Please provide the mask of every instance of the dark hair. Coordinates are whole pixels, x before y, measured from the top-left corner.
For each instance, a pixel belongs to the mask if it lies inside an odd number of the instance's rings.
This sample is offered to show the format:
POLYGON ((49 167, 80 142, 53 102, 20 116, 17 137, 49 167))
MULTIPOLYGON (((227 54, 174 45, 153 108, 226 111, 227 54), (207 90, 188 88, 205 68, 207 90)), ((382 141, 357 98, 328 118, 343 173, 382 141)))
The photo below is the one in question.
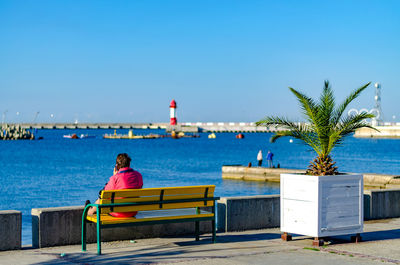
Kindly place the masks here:
POLYGON ((130 158, 128 154, 124 153, 121 153, 120 155, 119 153, 116 159, 116 167, 117 171, 122 168, 126 167, 130 167, 131 158, 130 158))

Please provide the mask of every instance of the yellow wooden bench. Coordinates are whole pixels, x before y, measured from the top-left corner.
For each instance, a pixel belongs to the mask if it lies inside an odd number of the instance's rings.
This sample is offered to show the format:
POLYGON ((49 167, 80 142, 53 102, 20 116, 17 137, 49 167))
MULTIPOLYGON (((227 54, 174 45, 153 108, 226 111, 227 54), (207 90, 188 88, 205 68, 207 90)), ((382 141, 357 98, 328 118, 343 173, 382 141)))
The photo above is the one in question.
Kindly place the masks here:
POLYGON ((83 211, 82 220, 82 251, 86 251, 86 223, 96 223, 97 237, 97 253, 101 255, 101 229, 106 228, 142 225, 185 222, 194 222, 196 240, 199 240, 199 221, 211 221, 212 225, 212 239, 215 244, 216 240, 215 211, 216 206, 216 202, 219 198, 214 196, 215 185, 205 185, 203 186, 169 187, 163 188, 130 189, 122 190, 109 190, 101 192, 99 204, 88 204, 83 211), (108 214, 114 212, 132 212, 139 211, 139 214, 135 217, 114 217, 108 214), (92 216, 87 215, 89 207, 97 207, 97 214, 92 216), (202 211, 201 207, 212 207, 212 212, 202 211))

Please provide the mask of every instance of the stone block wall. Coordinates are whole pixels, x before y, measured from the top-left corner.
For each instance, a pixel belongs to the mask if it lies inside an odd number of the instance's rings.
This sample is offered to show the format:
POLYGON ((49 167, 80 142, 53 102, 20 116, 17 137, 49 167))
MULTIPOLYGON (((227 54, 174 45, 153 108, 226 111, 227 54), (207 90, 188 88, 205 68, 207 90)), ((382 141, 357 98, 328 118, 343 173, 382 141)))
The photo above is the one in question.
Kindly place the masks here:
MULTIPOLYGON (((81 235, 83 206, 73 206, 71 207, 64 207, 46 208, 32 209, 32 246, 36 248, 65 245, 77 244, 81 244, 81 235)), ((153 238, 171 236, 194 235, 195 231, 195 226, 194 222, 189 222, 185 223, 177 223, 136 226, 130 227, 108 228, 102 230, 102 242, 120 240, 127 240, 145 238, 153 238)), ((96 228, 95 224, 88 224, 87 231, 87 242, 92 243, 96 242, 96 228)), ((200 222, 200 233, 211 233, 211 221, 200 222)))
POLYGON ((218 201, 217 218, 217 222, 218 232, 239 231, 254 229, 270 228, 275 227, 279 227, 280 223, 280 195, 266 195, 262 196, 231 197, 222 198, 218 201))
POLYGON ((380 189, 378 190, 368 190, 364 191, 364 202, 368 202, 368 204, 364 211, 365 213, 365 219, 378 219, 393 218, 400 217, 400 189, 380 189))
POLYGON ((22 215, 21 211, 9 210, 0 211, 0 250, 9 250, 20 249, 21 247, 22 215))

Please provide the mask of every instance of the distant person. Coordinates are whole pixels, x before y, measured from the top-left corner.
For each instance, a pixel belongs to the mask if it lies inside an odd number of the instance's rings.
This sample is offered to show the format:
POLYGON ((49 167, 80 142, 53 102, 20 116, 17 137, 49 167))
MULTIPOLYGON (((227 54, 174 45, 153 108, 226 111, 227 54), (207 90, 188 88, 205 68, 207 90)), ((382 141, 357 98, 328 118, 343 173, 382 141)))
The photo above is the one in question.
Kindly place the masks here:
POLYGON ((269 149, 266 157, 269 169, 270 168, 274 167, 273 166, 273 157, 274 155, 269 149))
POLYGON ((261 167, 262 165, 263 158, 262 151, 263 150, 259 150, 258 155, 257 153, 258 167, 261 167))
MULTIPOLYGON (((143 183, 142 176, 138 171, 133 170, 130 166, 131 158, 126 153, 118 154, 116 159, 116 163, 113 174, 105 186, 103 190, 112 190, 135 189, 139 189, 143 187, 143 183)), ((138 212, 113 212, 109 214, 115 217, 131 217, 135 216, 138 212)), ((97 209, 96 207, 91 207, 88 211, 88 215, 92 215, 96 213, 97 209)), ((100 202, 98 198, 95 203, 97 204, 100 202)), ((86 201, 86 205, 90 203, 90 201, 86 201)), ((102 190, 98 193, 100 194, 102 190)))

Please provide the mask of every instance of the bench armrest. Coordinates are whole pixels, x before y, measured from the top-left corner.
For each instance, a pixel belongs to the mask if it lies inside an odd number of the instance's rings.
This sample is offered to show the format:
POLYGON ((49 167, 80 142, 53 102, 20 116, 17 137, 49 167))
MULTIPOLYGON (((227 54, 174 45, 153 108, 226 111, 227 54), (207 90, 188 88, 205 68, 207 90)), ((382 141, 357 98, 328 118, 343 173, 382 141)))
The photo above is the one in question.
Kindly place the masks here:
POLYGON ((83 219, 86 219, 88 211, 90 207, 97 207, 100 205, 98 204, 87 204, 84 208, 82 216, 83 219))

